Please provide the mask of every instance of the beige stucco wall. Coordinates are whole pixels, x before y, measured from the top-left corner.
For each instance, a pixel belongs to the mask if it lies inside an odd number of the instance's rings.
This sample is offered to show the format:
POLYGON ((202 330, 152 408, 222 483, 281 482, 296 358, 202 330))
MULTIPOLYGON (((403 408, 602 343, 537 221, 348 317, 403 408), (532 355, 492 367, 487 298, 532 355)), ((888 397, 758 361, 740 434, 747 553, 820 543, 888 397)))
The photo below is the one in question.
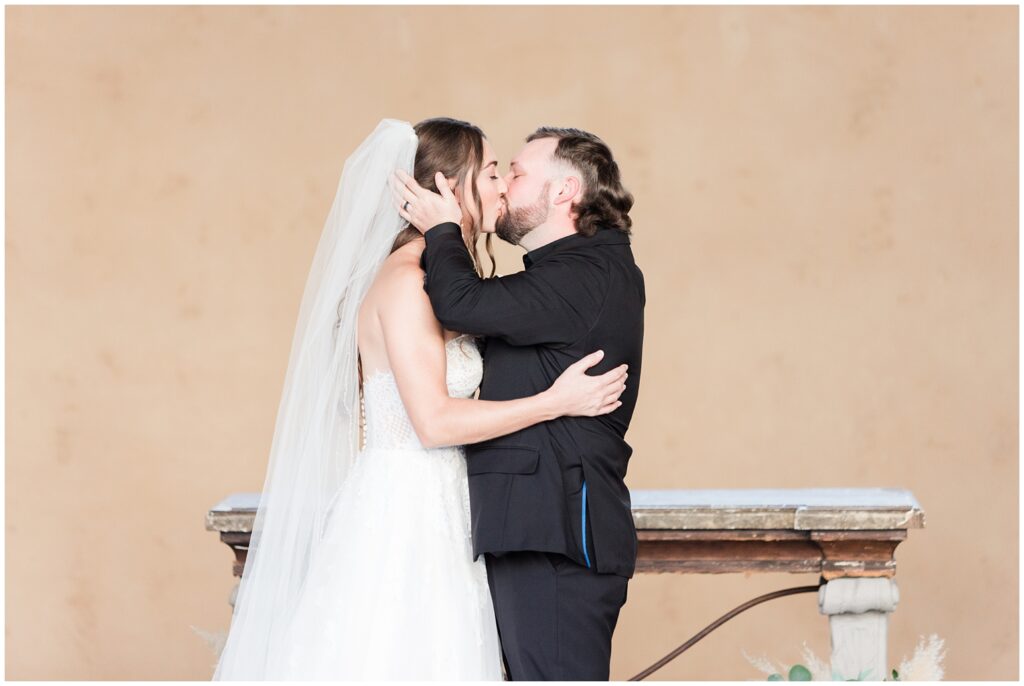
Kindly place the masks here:
MULTIPOLYGON (((920 635, 936 632, 947 640, 950 679, 1018 678, 1017 8, 748 8, 742 7, 542 8, 9 7, 7 16, 6 301, 6 677, 13 679, 205 679, 213 658, 189 625, 213 632, 228 628, 231 554, 203 525, 204 511, 228 492, 260 489, 301 290, 344 159, 381 117, 459 116, 484 126, 504 163, 537 124, 575 125, 601 134, 616 151, 635 202, 635 252, 648 280, 647 337, 641 399, 629 438, 636 449, 628 479, 632 488, 897 487, 913 489, 926 511, 928 526, 898 548, 900 603, 891 623, 890 664, 910 653, 920 635)), ((815 582, 815 576, 637 576, 613 645, 613 678, 631 676, 733 606, 768 590, 815 582)), ((801 641, 827 658, 827 623, 811 594, 765 604, 733 620, 657 675, 664 679, 758 679, 741 652, 798 660, 801 641)), ((519 251, 501 246, 500 270, 519 270, 519 251)))

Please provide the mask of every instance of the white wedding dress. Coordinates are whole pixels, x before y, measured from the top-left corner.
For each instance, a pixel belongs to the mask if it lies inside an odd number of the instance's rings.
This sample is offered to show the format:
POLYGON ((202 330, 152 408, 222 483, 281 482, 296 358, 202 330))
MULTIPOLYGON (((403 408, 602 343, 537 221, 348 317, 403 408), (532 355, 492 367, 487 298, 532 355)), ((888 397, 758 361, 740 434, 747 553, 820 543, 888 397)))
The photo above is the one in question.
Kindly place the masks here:
MULTIPOLYGON (((386 371, 371 375, 364 381, 365 444, 330 508, 325 533, 283 640, 275 643, 268 656, 268 680, 502 680, 499 642, 483 557, 472 561, 468 484, 464 453, 459 446, 425 450, 419 442, 401 400, 393 374, 386 371)), ((482 379, 482 360, 472 337, 460 336, 446 343, 448 393, 453 397, 470 398, 482 379)))

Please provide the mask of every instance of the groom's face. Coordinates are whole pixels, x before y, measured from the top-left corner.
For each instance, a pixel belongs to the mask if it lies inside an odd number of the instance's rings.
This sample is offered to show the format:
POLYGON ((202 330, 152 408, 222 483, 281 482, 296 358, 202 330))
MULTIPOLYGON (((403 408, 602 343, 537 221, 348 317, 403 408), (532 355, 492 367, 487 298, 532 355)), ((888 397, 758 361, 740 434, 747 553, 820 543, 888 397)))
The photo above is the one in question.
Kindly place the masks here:
POLYGON ((558 140, 551 138, 533 140, 526 144, 512 160, 509 173, 504 177, 507 188, 504 198, 504 207, 495 224, 497 236, 517 246, 524 236, 547 220, 551 210, 552 158, 558 140))

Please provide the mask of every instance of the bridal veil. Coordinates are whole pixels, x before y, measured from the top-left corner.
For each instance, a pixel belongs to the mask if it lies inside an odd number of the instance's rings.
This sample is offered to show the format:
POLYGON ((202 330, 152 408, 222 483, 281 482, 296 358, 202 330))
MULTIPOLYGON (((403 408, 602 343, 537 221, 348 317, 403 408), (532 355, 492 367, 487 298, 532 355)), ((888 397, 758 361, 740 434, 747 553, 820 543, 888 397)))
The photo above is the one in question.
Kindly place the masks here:
POLYGON ((346 161, 336 195, 320 239, 303 294, 274 431, 268 466, 228 635, 213 680, 264 680, 269 657, 287 626, 311 564, 316 557, 331 503, 354 463, 359 446, 360 411, 358 389, 356 325, 359 305, 404 223, 393 205, 390 182, 394 170, 401 168, 411 174, 418 142, 412 125, 386 118, 346 161))

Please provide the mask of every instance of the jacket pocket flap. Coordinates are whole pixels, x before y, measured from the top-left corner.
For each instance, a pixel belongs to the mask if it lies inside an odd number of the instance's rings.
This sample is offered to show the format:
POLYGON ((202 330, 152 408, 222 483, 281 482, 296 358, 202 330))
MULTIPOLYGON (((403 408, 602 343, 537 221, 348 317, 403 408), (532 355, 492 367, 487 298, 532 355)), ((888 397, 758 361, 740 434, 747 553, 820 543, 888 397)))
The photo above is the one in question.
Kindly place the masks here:
POLYGON ((486 473, 530 474, 536 471, 539 460, 539 452, 534 448, 523 446, 497 446, 474 450, 467 460, 467 473, 470 475, 486 473))

